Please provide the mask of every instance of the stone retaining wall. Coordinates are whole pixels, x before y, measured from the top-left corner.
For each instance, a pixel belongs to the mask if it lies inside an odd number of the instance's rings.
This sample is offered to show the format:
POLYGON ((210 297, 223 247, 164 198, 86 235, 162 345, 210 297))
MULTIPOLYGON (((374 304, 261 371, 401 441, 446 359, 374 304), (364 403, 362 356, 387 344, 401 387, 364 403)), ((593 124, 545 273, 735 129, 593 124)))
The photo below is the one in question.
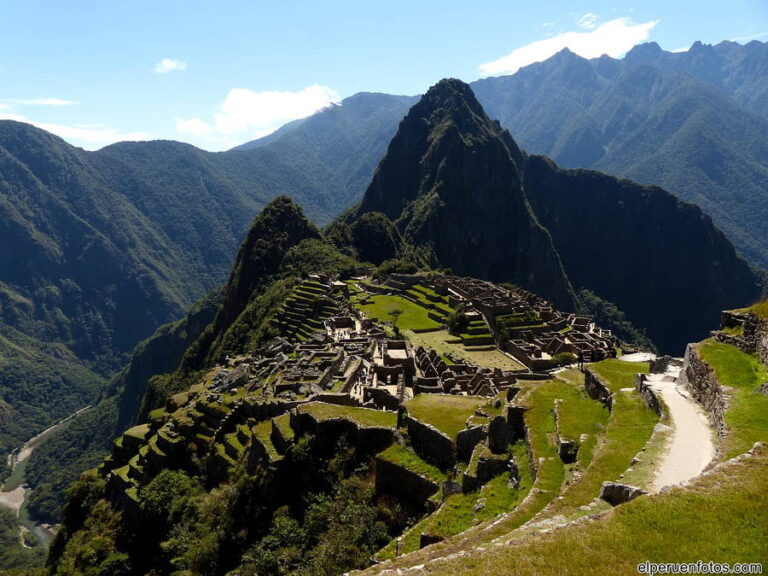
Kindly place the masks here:
POLYGON ((476 445, 487 437, 487 429, 483 426, 476 426, 460 431, 457 436, 457 454, 460 459, 465 462, 469 462, 476 445))
POLYGON ((428 508, 427 500, 440 489, 438 484, 398 464, 393 463, 378 456, 375 460, 375 488, 377 494, 390 494, 422 508, 428 508))
POLYGON ((678 383, 684 386, 695 400, 707 411, 716 427, 720 436, 724 434, 724 422, 723 418, 725 403, 722 389, 713 369, 701 359, 695 344, 689 344, 686 349, 683 367, 681 371, 678 383))
POLYGON ((635 387, 639 394, 651 410, 653 410, 660 418, 662 415, 662 405, 653 389, 648 385, 646 375, 641 373, 640 373, 635 376, 635 387))
POLYGON ((590 397, 599 401, 603 404, 610 410, 612 410, 612 396, 610 390, 606 384, 593 372, 588 368, 584 368, 585 380, 585 388, 590 397))
POLYGON ((457 452, 453 440, 433 426, 416 419, 406 414, 403 419, 414 450, 421 458, 443 470, 451 469, 456 463, 457 452))

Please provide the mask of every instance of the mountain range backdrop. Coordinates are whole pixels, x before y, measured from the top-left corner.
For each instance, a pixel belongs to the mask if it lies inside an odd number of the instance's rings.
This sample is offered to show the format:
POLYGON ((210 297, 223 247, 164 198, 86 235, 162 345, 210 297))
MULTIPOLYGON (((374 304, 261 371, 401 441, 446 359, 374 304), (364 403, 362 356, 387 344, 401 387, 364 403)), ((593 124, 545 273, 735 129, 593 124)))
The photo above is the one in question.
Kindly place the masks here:
POLYGON ((567 311, 612 313, 603 321, 629 343, 679 357, 688 343, 704 339, 719 323, 721 311, 751 305, 766 294, 768 259, 768 42, 695 44, 685 53, 664 52, 655 42, 636 46, 622 58, 585 59, 566 49, 511 76, 490 77, 470 83, 443 79, 421 97, 362 92, 254 141, 216 154, 174 141, 122 142, 89 153, 26 123, 0 120, 0 236, 5 247, 0 262, 0 476, 10 476, 9 454, 32 437, 89 404, 92 408, 65 424, 36 449, 25 466, 29 513, 34 521, 59 523, 67 485, 102 459, 116 437, 183 387, 185 375, 201 369, 236 347, 238 321, 268 305, 268 292, 257 303, 251 297, 290 270, 306 272, 291 249, 306 240, 318 243, 307 260, 400 263, 525 287, 567 311), (279 239, 265 247, 258 244, 270 234, 279 239), (272 210, 253 224, 262 207, 272 210))

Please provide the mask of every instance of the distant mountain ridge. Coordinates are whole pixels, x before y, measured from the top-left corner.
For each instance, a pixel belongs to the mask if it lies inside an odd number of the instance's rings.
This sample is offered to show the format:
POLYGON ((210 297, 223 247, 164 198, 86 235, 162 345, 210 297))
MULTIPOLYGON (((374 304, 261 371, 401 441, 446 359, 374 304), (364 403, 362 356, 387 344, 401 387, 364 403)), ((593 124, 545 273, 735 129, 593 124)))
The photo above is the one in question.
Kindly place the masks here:
POLYGON ((621 61, 606 56, 589 61, 565 50, 543 62, 523 68, 516 75, 479 80, 471 85, 484 107, 508 129, 527 152, 547 155, 563 166, 590 168, 632 179, 643 184, 658 185, 706 210, 752 263, 768 267, 768 76, 768 44, 755 41, 743 46, 729 41, 710 47, 697 42, 685 53, 664 52, 655 42, 634 47, 621 61))
MULTIPOLYGON (((566 49, 546 61, 525 67, 512 76, 489 77, 469 84, 491 118, 498 119, 526 152, 547 155, 563 166, 589 168, 630 178, 640 183, 660 186, 701 207, 728 236, 752 264, 768 268, 768 75, 768 43, 753 41, 745 45, 725 41, 712 47, 697 42, 685 53, 664 52, 655 42, 636 46, 622 59, 603 57, 587 61, 566 49)), ((327 146, 339 146, 336 156, 342 158, 349 153, 344 136, 352 127, 337 123, 338 138, 320 129, 325 119, 349 114, 345 106, 294 122, 266 139, 243 145, 249 147, 279 143, 296 148, 302 138, 312 141, 319 136, 327 146)), ((379 128, 390 138, 411 104, 392 96, 376 95, 391 115, 379 128)), ((368 181, 347 179, 348 206, 361 198, 368 181)), ((379 142, 380 156, 387 146, 379 142)))

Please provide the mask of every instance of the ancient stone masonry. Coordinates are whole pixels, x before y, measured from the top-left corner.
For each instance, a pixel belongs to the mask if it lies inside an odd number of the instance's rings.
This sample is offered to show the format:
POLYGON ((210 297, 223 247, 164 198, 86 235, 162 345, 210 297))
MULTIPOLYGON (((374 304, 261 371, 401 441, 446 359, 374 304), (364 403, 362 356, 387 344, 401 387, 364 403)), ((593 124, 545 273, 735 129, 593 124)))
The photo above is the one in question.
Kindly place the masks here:
POLYGON ((662 416, 662 405, 653 389, 647 384, 647 378, 645 374, 639 373, 635 375, 635 387, 639 394, 645 401, 646 405, 658 415, 662 416))
POLYGON ((594 372, 587 368, 584 370, 585 378, 585 388, 590 397, 599 401, 603 404, 610 410, 612 409, 612 396, 608 387, 594 372))
POLYGON ((486 281, 469 278, 435 275, 431 279, 434 284, 448 291, 450 306, 460 309, 475 311, 486 321, 503 350, 509 353, 531 370, 545 370, 555 366, 555 356, 571 353, 573 362, 580 356, 587 361, 596 361, 615 355, 616 342, 609 330, 603 330, 593 323, 589 317, 565 313, 556 310, 551 303, 521 288, 502 286, 486 281))
POLYGON ((599 498, 607 502, 613 506, 617 506, 624 503, 632 500, 646 493, 645 491, 637 487, 613 482, 604 482, 601 488, 599 498))
POLYGON ((381 457, 377 457, 375 461, 376 469, 376 492, 395 495, 399 498, 422 508, 429 508, 429 498, 438 492, 439 487, 437 483, 421 475, 402 466, 397 465, 381 457))
POLYGON ((557 438, 558 452, 559 456, 563 463, 568 464, 576 462, 580 445, 577 439, 564 437, 561 433, 559 427, 559 422, 560 418, 559 409, 560 400, 556 398, 553 409, 555 427, 555 431, 557 438))
POLYGON ((714 371, 699 355, 696 344, 689 344, 685 353, 683 367, 679 377, 678 382, 685 387, 694 399, 707 411, 718 430, 718 434, 722 437, 725 431, 723 415, 725 408, 725 401, 723 391, 714 371))

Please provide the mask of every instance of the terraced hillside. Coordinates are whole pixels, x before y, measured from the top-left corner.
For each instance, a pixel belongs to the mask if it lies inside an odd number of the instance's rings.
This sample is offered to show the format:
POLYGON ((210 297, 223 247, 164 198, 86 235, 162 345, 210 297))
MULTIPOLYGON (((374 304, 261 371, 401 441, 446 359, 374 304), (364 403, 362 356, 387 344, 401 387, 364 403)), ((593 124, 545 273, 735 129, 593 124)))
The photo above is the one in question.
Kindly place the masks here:
MULTIPOLYGON (((638 526, 620 511, 633 506, 649 515, 647 501, 663 503, 669 496, 655 496, 674 441, 686 433, 657 387, 681 374, 677 387, 689 403, 702 402, 720 432, 720 460, 747 450, 755 440, 768 438, 761 391, 754 389, 767 375, 754 354, 718 340, 691 347, 684 365, 673 359, 646 360, 613 358, 563 368, 541 355, 577 351, 581 345, 605 345, 603 357, 618 341, 588 318, 562 313, 530 293, 471 279, 425 274, 340 279, 330 274, 313 274, 284 284, 280 303, 263 321, 276 336, 256 349, 246 349, 199 373, 193 386, 166 399, 145 422, 128 430, 116 441, 111 456, 74 487, 63 529, 51 555, 61 574, 77 573, 76 566, 120 564, 131 573, 170 573, 179 569, 208 574, 244 573, 275 574, 424 569, 439 572, 470 554, 504 554, 508 547, 531 547, 534 558, 550 533, 568 534, 579 526, 617 522, 638 526), (442 334, 462 314, 464 331, 484 327, 493 344, 473 347, 456 335, 452 350, 429 348, 429 337, 442 334), (535 372, 498 346, 508 343, 498 336, 511 327, 532 325, 532 320, 543 325, 524 332, 526 349, 545 363, 535 372), (714 394, 721 382, 731 388, 729 402, 714 394), (84 545, 98 540, 98 551, 84 561, 84 545), (473 362, 471 358, 497 361, 492 367, 473 362)), ((726 318, 742 326, 715 334, 745 346, 762 341, 747 311, 726 318)))

